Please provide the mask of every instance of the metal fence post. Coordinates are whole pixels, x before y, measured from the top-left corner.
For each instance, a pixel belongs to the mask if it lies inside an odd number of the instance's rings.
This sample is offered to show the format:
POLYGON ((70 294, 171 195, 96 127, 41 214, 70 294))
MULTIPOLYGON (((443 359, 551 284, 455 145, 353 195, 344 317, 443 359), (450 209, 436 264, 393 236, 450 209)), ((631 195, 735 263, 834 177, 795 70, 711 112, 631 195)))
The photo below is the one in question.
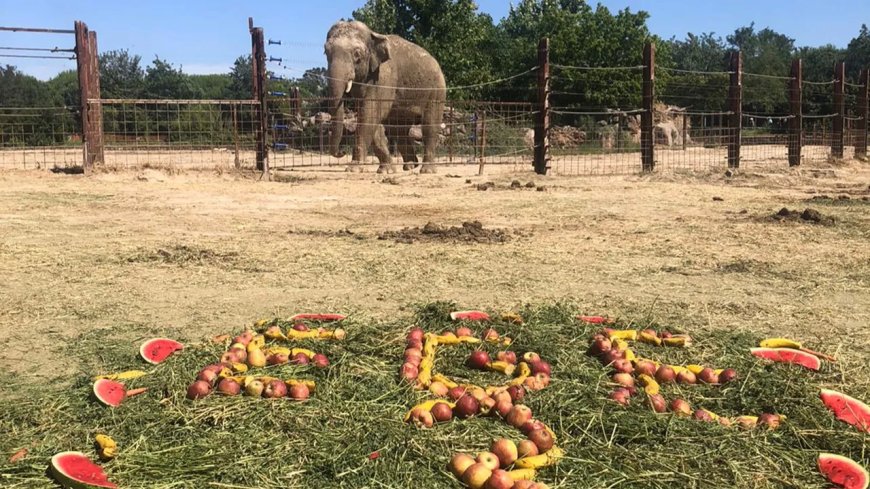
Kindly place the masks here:
POLYGON ((870 117, 870 91, 870 69, 865 68, 861 73, 861 86, 857 101, 859 113, 859 119, 857 123, 858 136, 855 148, 855 157, 866 160, 867 156, 868 136, 868 128, 870 128, 870 124, 868 124, 868 117, 870 117))
POLYGON ((832 126, 831 156, 835 158, 844 158, 845 126, 845 99, 844 95, 845 89, 845 63, 841 61, 836 64, 834 74, 834 82, 833 86, 834 90, 834 107, 835 113, 832 126))
POLYGON ((732 133, 730 134, 728 148, 728 168, 738 168, 740 161, 740 154, 742 138, 742 75, 743 63, 741 51, 733 51, 731 54, 730 63, 729 108, 729 128, 732 133))
POLYGON ((550 125, 549 86, 550 81, 549 66, 549 38, 542 38, 539 43, 538 52, 538 111, 535 128, 534 169, 537 174, 546 175, 549 169, 549 143, 548 134, 550 125))
POLYGON ((641 148, 642 170, 645 172, 653 172, 655 163, 654 158, 654 91, 655 69, 655 46, 652 42, 647 42, 644 47, 643 56, 643 84, 641 124, 641 148))
POLYGON ((803 141, 802 132, 802 60, 799 58, 792 61, 789 89, 790 114, 792 117, 789 121, 788 155, 789 167, 800 166, 803 141))

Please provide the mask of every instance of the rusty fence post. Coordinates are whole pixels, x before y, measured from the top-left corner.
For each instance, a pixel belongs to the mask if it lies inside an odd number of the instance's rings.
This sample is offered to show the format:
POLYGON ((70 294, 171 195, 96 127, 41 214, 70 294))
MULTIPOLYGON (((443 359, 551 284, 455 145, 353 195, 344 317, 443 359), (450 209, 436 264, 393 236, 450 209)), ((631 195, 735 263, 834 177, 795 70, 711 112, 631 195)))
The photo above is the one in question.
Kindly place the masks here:
POLYGON ((264 178, 269 179, 269 172, 268 155, 266 142, 267 130, 266 74, 266 63, 264 34, 262 28, 253 27, 253 19, 249 17, 249 26, 252 42, 252 67, 253 73, 252 82, 252 91, 253 99, 259 103, 255 106, 256 146, 256 169, 263 172, 264 178))
POLYGON ((834 107, 835 113, 832 126, 831 156, 835 158, 844 158, 845 134, 845 99, 844 95, 845 89, 845 63, 841 61, 836 64, 835 68, 833 89, 834 107))
POLYGON ((729 104, 728 111, 730 112, 729 119, 729 129, 731 132, 728 145, 728 168, 739 168, 742 137, 742 103, 743 93, 742 78, 743 60, 741 51, 734 51, 731 53, 730 64, 729 104))
POLYGON ((549 84, 550 86, 549 44, 549 38, 543 38, 539 40, 538 53, 538 110, 535 127, 534 141, 535 145, 534 152, 534 170, 537 174, 546 175, 550 167, 548 134, 550 125, 549 84))
POLYGON ((789 85, 789 99, 791 119, 789 121, 788 153, 789 167, 799 166, 801 162, 801 157, 803 141, 802 122, 802 60, 799 58, 792 61, 790 77, 791 75, 791 79, 789 85))
POLYGON ((89 31, 89 40, 88 44, 89 54, 88 64, 89 70, 89 91, 88 98, 98 102, 88 104, 88 120, 90 127, 90 134, 92 138, 90 157, 90 165, 105 164, 104 152, 103 123, 102 103, 97 100, 101 99, 100 76, 97 41, 97 33, 94 31, 89 31))
POLYGON ((83 152, 82 166, 85 174, 89 174, 92 170, 90 163, 91 160, 89 151, 90 137, 89 132, 88 99, 90 92, 90 74, 88 60, 90 53, 88 45, 89 40, 88 31, 86 24, 80 21, 75 21, 74 25, 75 37, 75 48, 80 101, 80 117, 83 152))
POLYGON ((643 111, 641 115, 641 148, 642 170, 645 172, 653 172, 655 163, 654 158, 654 128, 655 64, 655 46, 652 42, 647 42, 644 47, 643 56, 643 66, 642 107, 643 111))
POLYGON ((478 175, 481 176, 484 174, 485 159, 486 143, 486 134, 487 130, 486 119, 486 108, 481 112, 481 117, 480 121, 481 125, 480 142, 479 167, 478 171, 478 175))
POLYGON ((859 119, 857 122, 857 128, 858 136, 855 148, 855 157, 859 159, 866 160, 867 156, 868 136, 868 129, 870 129, 870 124, 868 124, 868 117, 870 117, 870 68, 865 68, 861 73, 861 85, 857 101, 859 113, 859 119))

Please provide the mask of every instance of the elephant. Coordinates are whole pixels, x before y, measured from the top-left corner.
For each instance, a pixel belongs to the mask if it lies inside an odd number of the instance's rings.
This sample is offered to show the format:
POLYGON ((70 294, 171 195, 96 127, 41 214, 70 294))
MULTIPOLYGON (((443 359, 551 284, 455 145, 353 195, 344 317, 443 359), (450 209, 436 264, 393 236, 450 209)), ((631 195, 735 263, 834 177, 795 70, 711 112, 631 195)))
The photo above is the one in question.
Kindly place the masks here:
POLYGON ((360 21, 340 21, 329 29, 324 49, 328 62, 327 75, 329 83, 330 111, 333 122, 329 144, 331 155, 340 158, 345 155, 340 150, 346 97, 358 100, 358 123, 349 171, 355 169, 365 162, 370 145, 380 164, 377 172, 395 172, 388 143, 394 140, 404 161, 406 171, 412 167, 408 164, 419 162, 409 131, 412 125, 422 125, 424 153, 421 173, 434 173, 435 152, 438 143, 446 97, 445 80, 438 61, 421 47, 397 36, 376 33, 360 21))

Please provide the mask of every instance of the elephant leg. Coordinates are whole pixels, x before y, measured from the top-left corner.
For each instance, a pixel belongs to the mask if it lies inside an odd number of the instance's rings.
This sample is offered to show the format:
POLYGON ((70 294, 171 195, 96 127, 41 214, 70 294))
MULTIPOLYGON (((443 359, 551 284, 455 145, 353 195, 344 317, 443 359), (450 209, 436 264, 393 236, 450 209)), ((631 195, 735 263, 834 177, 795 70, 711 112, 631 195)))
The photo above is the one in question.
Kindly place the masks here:
MULTIPOLYGON (((383 131, 382 121, 390 109, 389 104, 375 100, 363 100, 358 117, 359 120, 354 150, 354 160, 351 164, 359 168, 365 163, 369 146, 371 146, 373 141, 378 133, 383 131)), ((386 151, 387 162, 391 163, 391 159, 386 151)))
POLYGON ((373 150, 380 163, 377 173, 395 173, 395 168, 393 164, 389 148, 389 144, 383 124, 378 126, 373 137, 373 150))
POLYGON ((397 139, 397 143, 399 151, 402 156, 404 164, 403 167, 404 170, 410 170, 419 166, 417 163, 419 162, 414 145, 414 139, 407 132, 407 127, 405 133, 397 139))
POLYGON ((435 156, 441 128, 443 113, 443 103, 438 103, 432 102, 425 107, 422 119, 422 129, 424 150, 423 165, 420 173, 435 173, 435 156))

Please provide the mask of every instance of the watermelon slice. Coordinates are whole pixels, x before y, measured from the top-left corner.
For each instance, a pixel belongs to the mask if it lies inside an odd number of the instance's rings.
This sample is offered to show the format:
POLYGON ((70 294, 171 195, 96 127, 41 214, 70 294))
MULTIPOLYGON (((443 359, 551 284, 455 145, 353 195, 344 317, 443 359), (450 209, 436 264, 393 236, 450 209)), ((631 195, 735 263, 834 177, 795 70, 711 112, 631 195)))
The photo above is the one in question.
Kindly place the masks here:
POLYGON ((299 321, 304 320, 322 322, 329 322, 340 321, 346 318, 346 315, 339 314, 319 313, 300 313, 302 314, 297 314, 289 318, 290 321, 299 321))
POLYGON ((98 488, 117 488, 117 485, 109 481, 107 475, 103 472, 102 468, 94 463, 84 453, 71 451, 58 453, 51 458, 50 467, 52 475, 63 487, 75 489, 98 488))
POLYGON ((582 315, 575 317, 579 320, 591 324, 609 324, 613 322, 611 319, 601 316, 585 316, 582 315))
POLYGON ((786 348, 765 348, 760 347, 756 348, 749 348, 752 355, 777 362, 797 364, 809 369, 816 371, 820 369, 821 363, 820 359, 816 356, 802 351, 786 348))
POLYGON ((866 489, 870 483, 870 474, 862 467, 857 463, 850 459, 842 456, 828 453, 821 453, 818 458, 818 469, 827 477, 829 481, 846 489, 866 489))
POLYGON ((481 311, 471 310, 466 311, 459 311, 451 312, 450 315, 451 319, 455 321, 461 320, 476 321, 490 321, 490 316, 486 313, 481 311))
POLYGON ((870 406, 854 398, 839 392, 827 389, 822 389, 820 393, 820 397, 824 403, 835 415, 838 419, 854 426, 859 430, 870 433, 870 406))
POLYGON ((159 364, 175 352, 184 348, 183 344, 171 339, 165 338, 154 338, 146 341, 140 346, 140 354, 144 360, 152 364, 159 364))
POLYGON ((93 386, 93 392, 98 401, 105 405, 113 407, 117 407, 123 402, 126 397, 126 389, 125 385, 119 382, 107 379, 98 379, 93 386))

